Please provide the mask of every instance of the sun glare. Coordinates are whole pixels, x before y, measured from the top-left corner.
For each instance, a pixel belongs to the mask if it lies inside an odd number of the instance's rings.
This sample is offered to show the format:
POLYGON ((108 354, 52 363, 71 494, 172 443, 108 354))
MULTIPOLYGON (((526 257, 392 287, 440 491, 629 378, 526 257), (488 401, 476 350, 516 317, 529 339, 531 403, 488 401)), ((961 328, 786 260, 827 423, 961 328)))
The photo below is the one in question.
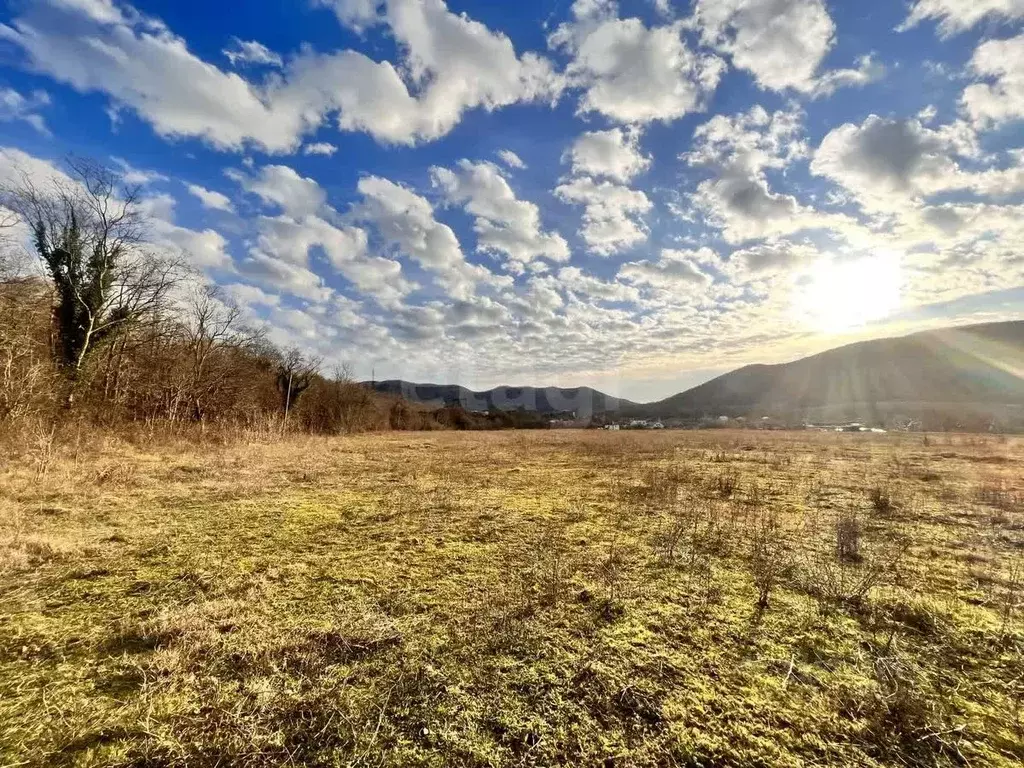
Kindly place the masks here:
POLYGON ((832 333, 841 332, 886 318, 899 309, 901 296, 901 273, 899 255, 891 253, 881 253, 852 260, 840 260, 836 258, 823 258, 798 278, 795 292, 794 309, 803 321, 818 331, 832 333))

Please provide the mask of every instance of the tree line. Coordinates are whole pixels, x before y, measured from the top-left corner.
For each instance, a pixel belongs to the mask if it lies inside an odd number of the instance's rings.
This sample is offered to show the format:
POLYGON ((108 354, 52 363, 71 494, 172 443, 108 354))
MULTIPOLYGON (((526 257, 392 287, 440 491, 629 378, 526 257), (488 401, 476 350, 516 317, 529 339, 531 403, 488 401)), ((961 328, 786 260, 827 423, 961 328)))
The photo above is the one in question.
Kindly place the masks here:
POLYGON ((126 184, 119 174, 95 162, 69 158, 66 175, 40 181, 23 174, 0 188, 0 365, 0 427, 43 419, 58 425, 73 420, 111 427, 135 422, 182 430, 214 426, 266 430, 278 429, 330 434, 386 429, 487 428, 506 426, 507 419, 470 414, 455 406, 433 411, 359 385, 345 367, 325 372, 321 361, 295 348, 282 349, 269 342, 263 330, 247 324, 240 308, 220 289, 190 275, 186 257, 171 257, 147 244, 147 224, 139 188, 126 184), (29 232, 32 270, 18 266, 29 232))

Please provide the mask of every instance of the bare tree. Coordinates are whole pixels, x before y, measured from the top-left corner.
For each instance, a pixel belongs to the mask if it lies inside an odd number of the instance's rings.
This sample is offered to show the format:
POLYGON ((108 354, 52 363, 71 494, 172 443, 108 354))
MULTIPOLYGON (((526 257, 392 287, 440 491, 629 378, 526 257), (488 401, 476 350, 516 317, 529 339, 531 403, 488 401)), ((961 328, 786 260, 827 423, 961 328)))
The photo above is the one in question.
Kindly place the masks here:
POLYGON ((277 367, 277 386, 281 396, 281 404, 286 418, 291 410, 296 405, 299 398, 311 385, 319 371, 322 360, 317 357, 309 357, 296 348, 291 348, 283 353, 277 367))
POLYGON ((56 292, 55 320, 57 361, 72 385, 68 399, 69 403, 89 357, 103 342, 159 305, 174 282, 174 264, 156 259, 143 248, 144 226, 138 187, 125 186, 117 174, 93 162, 74 158, 67 160, 70 178, 52 178, 41 188, 25 173, 19 183, 2 191, 1 204, 18 215, 32 230, 35 247, 56 292))
POLYGON ((52 365, 48 351, 48 334, 49 290, 41 281, 28 278, 6 278, 0 275, 0 420, 19 418, 46 404, 46 394, 52 390, 52 365))
POLYGON ((194 290, 187 301, 187 313, 183 324, 183 328, 188 350, 190 366, 187 385, 193 420, 202 421, 205 416, 205 403, 207 399, 216 395, 232 375, 233 371, 222 359, 218 365, 218 353, 230 348, 247 348, 262 337, 260 333, 243 325, 241 309, 226 297, 218 286, 205 285, 194 290))

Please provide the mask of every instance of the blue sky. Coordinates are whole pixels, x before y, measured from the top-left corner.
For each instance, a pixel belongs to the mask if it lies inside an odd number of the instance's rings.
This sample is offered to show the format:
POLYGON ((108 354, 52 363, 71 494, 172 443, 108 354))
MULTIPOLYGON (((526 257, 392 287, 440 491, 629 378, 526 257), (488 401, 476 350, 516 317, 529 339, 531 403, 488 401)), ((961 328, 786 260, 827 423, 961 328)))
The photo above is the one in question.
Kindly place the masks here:
POLYGON ((259 2, 10 0, 0 12, 0 173, 55 174, 69 152, 120 167, 143 191, 154 249, 186 254, 199 279, 215 283, 279 344, 299 346, 368 375, 490 386, 501 383, 589 384, 639 401, 664 397, 715 373, 750 362, 776 362, 856 339, 937 325, 1024 317, 1024 32, 1024 4, 1018 0, 922 0, 843 3, 820 0, 664 0, 489 3, 424 0, 265 0, 259 2))

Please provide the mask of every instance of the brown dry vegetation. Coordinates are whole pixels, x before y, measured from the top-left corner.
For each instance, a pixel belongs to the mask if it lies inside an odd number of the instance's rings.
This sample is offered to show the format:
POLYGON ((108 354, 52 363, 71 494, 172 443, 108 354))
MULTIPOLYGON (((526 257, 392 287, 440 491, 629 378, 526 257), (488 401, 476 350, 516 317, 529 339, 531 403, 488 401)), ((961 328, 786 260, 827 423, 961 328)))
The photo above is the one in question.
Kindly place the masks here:
POLYGON ((642 433, 565 432, 407 433, 196 446, 38 435, 10 448, 0 470, 0 764, 121 766, 418 765, 1019 765, 1024 758, 1024 573, 1024 441, 994 437, 725 432, 642 433))

